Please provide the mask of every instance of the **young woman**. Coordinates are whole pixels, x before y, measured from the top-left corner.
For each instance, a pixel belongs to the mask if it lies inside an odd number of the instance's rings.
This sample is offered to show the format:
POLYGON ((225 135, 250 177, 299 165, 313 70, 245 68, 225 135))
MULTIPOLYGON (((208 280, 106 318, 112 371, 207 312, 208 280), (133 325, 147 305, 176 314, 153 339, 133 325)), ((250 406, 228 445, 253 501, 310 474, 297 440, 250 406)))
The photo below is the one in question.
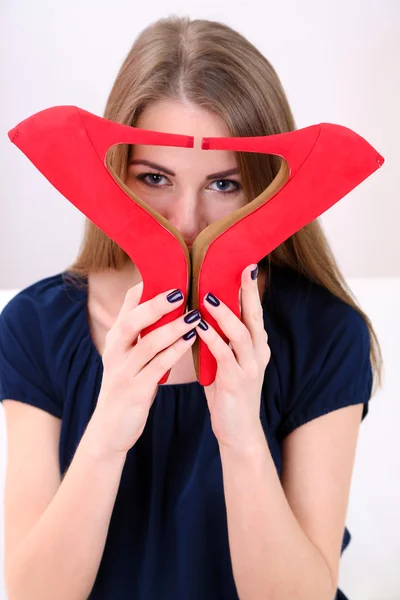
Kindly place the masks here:
MULTIPOLYGON (((187 324, 182 317, 138 341, 138 332, 178 305, 165 297, 172 289, 140 305, 142 275, 127 255, 89 220, 77 261, 61 273, 40 280, 16 295, 5 308, 0 318, 0 399, 5 407, 8 435, 8 463, 5 499, 5 572, 9 598, 125 600, 237 600, 332 600, 346 597, 337 589, 340 555, 351 539, 345 521, 360 422, 367 414, 373 379, 380 385, 380 348, 369 319, 357 305, 335 261, 317 219, 284 242, 258 264, 258 279, 250 277, 251 265, 242 273, 242 300, 246 326, 222 304, 208 308, 234 340, 230 347, 206 327, 207 313, 187 324), (190 349, 197 333, 216 355, 220 375, 227 371, 241 384, 231 396, 201 387, 197 380, 190 349), (167 369, 172 368, 167 384, 156 385, 167 369), (267 333, 269 354, 259 353, 267 333)), ((195 148, 119 145, 110 150, 115 171, 133 192, 175 225, 189 246, 206 226, 254 199, 276 177, 281 160, 278 156, 200 150, 203 136, 260 136, 292 131, 296 126, 283 88, 270 62, 241 35, 220 22, 171 17, 155 22, 138 36, 113 85, 103 117, 128 125, 160 131, 194 135, 195 148)), ((171 299, 181 302, 178 291, 171 299)))

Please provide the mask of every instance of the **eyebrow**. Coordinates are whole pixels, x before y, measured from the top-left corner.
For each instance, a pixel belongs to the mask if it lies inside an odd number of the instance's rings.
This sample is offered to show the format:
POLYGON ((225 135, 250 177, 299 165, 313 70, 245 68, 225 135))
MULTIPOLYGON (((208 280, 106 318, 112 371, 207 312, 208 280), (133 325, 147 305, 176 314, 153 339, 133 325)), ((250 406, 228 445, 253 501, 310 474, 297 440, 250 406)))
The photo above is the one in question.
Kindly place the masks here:
MULTIPOLYGON (((134 159, 129 162, 129 165, 136 164, 146 165, 172 176, 176 176, 174 172, 162 166, 144 159, 140 160, 138 159, 134 159)), ((223 178, 229 175, 239 174, 238 168, 233 168, 228 170, 216 173, 211 174, 206 177, 206 180, 223 178)))

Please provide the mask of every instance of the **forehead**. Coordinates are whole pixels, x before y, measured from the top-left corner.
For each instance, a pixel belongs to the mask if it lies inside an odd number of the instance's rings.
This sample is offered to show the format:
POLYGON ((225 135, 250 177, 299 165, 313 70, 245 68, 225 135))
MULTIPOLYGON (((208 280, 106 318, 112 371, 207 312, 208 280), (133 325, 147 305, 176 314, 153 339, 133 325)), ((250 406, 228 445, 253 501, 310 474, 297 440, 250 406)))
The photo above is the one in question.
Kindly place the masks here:
POLYGON ((131 147, 130 159, 145 159, 159 164, 173 171, 187 170, 208 171, 221 171, 236 166, 236 161, 233 151, 201 150, 201 141, 203 137, 229 137, 230 133, 228 127, 221 117, 210 111, 196 105, 180 102, 173 100, 163 99, 149 105, 141 114, 135 125, 140 128, 169 133, 175 133, 194 136, 194 148, 171 147, 165 146, 136 145, 131 147))
POLYGON ((168 99, 162 99, 152 103, 144 109, 135 125, 140 128, 167 133, 177 133, 183 135, 190 135, 194 137, 194 148, 183 148, 175 146, 149 146, 141 145, 131 146, 130 159, 146 159, 177 173, 184 171, 197 172, 202 175, 235 167, 237 163, 233 152, 224 150, 201 150, 201 141, 203 137, 229 137, 230 133, 227 125, 219 115, 194 104, 168 99))
POLYGON ((202 137, 224 137, 230 135, 228 127, 224 120, 216 113, 197 105, 169 99, 162 99, 149 104, 143 111, 137 121, 136 126, 147 129, 170 133, 176 133, 186 135, 192 135, 200 141, 202 137))

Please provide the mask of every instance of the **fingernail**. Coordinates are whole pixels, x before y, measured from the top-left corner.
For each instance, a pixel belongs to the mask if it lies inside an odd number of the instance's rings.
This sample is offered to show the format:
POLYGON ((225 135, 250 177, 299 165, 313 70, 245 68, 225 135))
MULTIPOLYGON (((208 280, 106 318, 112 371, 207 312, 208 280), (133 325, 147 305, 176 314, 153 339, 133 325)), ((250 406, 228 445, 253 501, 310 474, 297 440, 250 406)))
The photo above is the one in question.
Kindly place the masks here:
POLYGON ((186 341, 187 341, 194 337, 193 336, 197 335, 195 329, 193 329, 191 330, 182 336, 182 338, 186 341))
POLYGON ((255 280, 257 278, 258 274, 258 264, 255 269, 252 271, 251 272, 251 276, 252 280, 255 280))
POLYGON ((220 301, 211 293, 209 292, 205 298, 207 302, 208 302, 215 307, 216 307, 220 305, 220 301))
POLYGON ((167 295, 167 298, 168 302, 172 303, 180 300, 184 297, 183 296, 182 292, 178 289, 167 295))
POLYGON ((198 310, 193 310, 184 317, 184 322, 188 324, 192 323, 196 320, 200 318, 201 315, 200 314, 198 310))
POLYGON ((208 326, 206 322, 202 319, 201 319, 199 323, 198 322, 197 327, 199 327, 203 330, 206 331, 208 328, 208 326))

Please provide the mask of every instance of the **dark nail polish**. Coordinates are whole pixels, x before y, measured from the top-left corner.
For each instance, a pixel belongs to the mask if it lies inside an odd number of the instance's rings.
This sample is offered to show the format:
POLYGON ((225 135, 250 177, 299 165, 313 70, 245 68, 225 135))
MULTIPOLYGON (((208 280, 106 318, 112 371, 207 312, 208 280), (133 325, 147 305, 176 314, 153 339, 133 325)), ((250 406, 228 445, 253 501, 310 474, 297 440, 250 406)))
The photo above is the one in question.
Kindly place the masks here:
POLYGON ((215 307, 219 306, 220 305, 220 301, 211 293, 209 292, 206 297, 205 299, 212 305, 215 307))
POLYGON ((258 274, 258 264, 257 267, 252 271, 251 272, 251 276, 252 280, 255 280, 257 278, 258 274))
POLYGON ((192 323, 197 320, 201 316, 198 310, 194 310, 190 312, 184 317, 184 322, 190 324, 188 323, 192 323))
POLYGON ((167 299, 170 303, 178 301, 182 299, 183 297, 183 296, 182 292, 178 289, 167 295, 167 299))
POLYGON ((206 331, 208 328, 208 326, 206 322, 205 322, 202 318, 200 322, 199 322, 197 326, 201 328, 202 330, 206 331))
POLYGON ((187 341, 194 337, 193 336, 197 335, 195 329, 193 329, 191 330, 182 336, 185 341, 187 341))

